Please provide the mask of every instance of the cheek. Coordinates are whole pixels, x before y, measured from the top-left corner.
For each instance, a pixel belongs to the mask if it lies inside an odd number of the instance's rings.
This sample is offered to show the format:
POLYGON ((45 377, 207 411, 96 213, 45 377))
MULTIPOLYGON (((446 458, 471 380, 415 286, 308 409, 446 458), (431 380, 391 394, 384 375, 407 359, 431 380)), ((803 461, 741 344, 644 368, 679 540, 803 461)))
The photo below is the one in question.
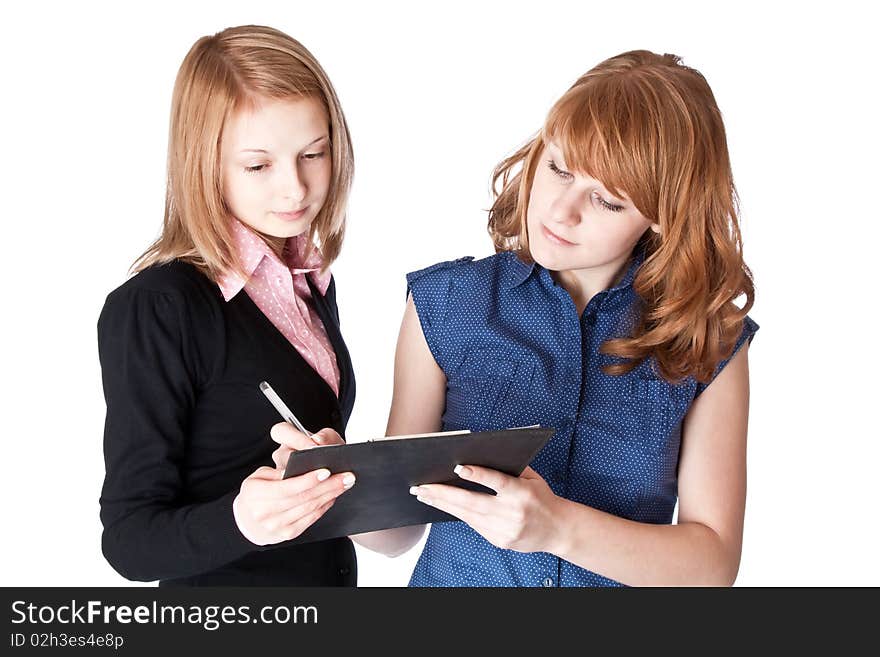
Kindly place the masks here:
MULTIPOLYGON (((252 179, 250 174, 236 172, 227 176, 224 189, 224 197, 230 206, 245 209, 250 205, 262 199, 260 180, 252 179)), ((252 174, 255 176, 268 174, 252 174)))
POLYGON ((607 243, 614 246, 615 250, 622 252, 627 249, 635 245, 644 232, 648 225, 641 221, 636 221, 631 218, 619 218, 620 222, 616 223, 605 224, 604 231, 604 238, 607 243))
POLYGON ((536 197, 534 193, 530 196, 526 213, 526 231, 529 242, 533 247, 537 247, 539 241, 538 236, 540 229, 541 219, 545 214, 539 206, 540 199, 536 197))
POLYGON ((536 218, 537 214, 536 205, 534 195, 532 195, 529 200, 526 211, 526 225, 530 231, 537 220, 536 218))
POLYGON ((235 175, 228 172, 224 174, 222 181, 222 192, 223 200, 230 209, 234 211, 240 204, 240 197, 241 195, 240 186, 235 175))
POLYGON ((324 197, 328 192, 332 176, 332 166, 329 160, 316 167, 312 174, 312 178, 310 186, 314 191, 319 192, 320 196, 324 197))
POLYGON ((550 203, 546 188, 545 181, 538 175, 536 175, 531 188, 527 208, 527 224, 530 228, 541 221, 547 213, 550 203))

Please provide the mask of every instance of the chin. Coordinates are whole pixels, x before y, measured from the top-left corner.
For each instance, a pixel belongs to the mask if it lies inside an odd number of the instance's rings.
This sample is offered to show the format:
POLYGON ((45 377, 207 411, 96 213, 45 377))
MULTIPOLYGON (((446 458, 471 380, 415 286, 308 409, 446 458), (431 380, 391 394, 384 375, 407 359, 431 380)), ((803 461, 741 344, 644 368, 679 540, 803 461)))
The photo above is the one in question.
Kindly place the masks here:
POLYGON ((530 249, 531 255, 534 261, 545 269, 553 271, 558 271, 572 268, 567 261, 570 259, 562 257, 558 254, 554 253, 553 249, 543 244, 539 245, 530 245, 530 249))
POLYGON ((294 222, 273 222, 271 229, 266 231, 267 234, 279 238, 289 238, 298 236, 308 232, 311 222, 310 218, 294 222))
POLYGON ((588 254, 582 251, 580 254, 565 254, 559 253, 552 248, 539 248, 531 251, 532 257, 536 262, 544 268, 551 271, 563 271, 588 269, 605 265, 606 261, 597 262, 594 258, 590 258, 588 254))
POLYGON ((291 229, 285 232, 279 237, 283 237, 290 238, 300 236, 308 233, 311 224, 306 224, 299 228, 295 229, 291 229))
POLYGON ((570 263, 560 258, 547 258, 537 257, 535 260, 537 264, 550 271, 565 271, 578 268, 578 265, 570 263))

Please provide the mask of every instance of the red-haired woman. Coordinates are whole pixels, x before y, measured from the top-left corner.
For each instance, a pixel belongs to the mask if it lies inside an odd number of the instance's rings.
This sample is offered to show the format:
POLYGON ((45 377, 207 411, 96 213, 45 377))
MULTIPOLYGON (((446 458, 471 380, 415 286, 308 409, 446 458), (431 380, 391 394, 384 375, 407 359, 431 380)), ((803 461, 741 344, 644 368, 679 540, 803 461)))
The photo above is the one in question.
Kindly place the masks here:
MULTIPOLYGON (((417 586, 731 585, 740 561, 745 499, 748 398, 747 346, 758 327, 746 315, 753 302, 753 285, 742 255, 735 194, 722 118, 706 79, 674 56, 633 51, 609 59, 582 76, 552 108, 540 133, 495 170, 497 196, 488 223, 498 253, 490 258, 441 263, 408 275, 409 296, 398 343, 393 402, 388 425, 389 435, 460 429, 483 430, 537 424, 556 428, 556 434, 519 478, 462 463, 457 475, 495 490, 495 496, 437 484, 414 487, 418 499, 461 518, 462 522, 434 523, 410 583, 417 586), (671 524, 678 501, 678 523, 671 524)), ((363 541, 388 554, 398 553, 418 540, 422 526, 366 535, 363 541)))
POLYGON ((267 433, 278 417, 258 388, 267 379, 308 427, 332 427, 334 441, 343 433, 354 401, 354 379, 350 359, 340 332, 334 282, 328 269, 341 247, 353 165, 350 137, 335 91, 318 62, 299 42, 272 28, 245 25, 198 39, 184 59, 174 87, 169 145, 167 202, 162 234, 136 264, 137 274, 108 296, 97 327, 107 410, 104 440, 106 474, 100 501, 105 558, 124 576, 134 580, 161 580, 159 585, 355 585, 356 561, 351 540, 343 538, 300 545, 286 544, 316 521, 354 481, 352 474, 322 470, 283 480, 271 457, 274 444, 267 433))

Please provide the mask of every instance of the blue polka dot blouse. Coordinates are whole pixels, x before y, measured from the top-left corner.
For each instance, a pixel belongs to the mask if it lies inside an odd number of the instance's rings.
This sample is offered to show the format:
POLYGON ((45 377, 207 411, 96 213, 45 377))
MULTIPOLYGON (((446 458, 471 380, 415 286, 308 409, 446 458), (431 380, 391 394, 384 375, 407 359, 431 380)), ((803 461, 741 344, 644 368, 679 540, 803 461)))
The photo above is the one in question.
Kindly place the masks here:
MULTIPOLYGON (((628 334, 637 318, 637 298, 631 284, 643 257, 637 252, 620 284, 593 297, 579 318, 572 298, 541 265, 523 263, 510 251, 479 260, 467 258, 437 264, 406 276, 428 346, 448 381, 443 430, 487 430, 538 424, 557 431, 531 464, 557 495, 634 521, 670 524, 677 498, 677 471, 682 420, 696 396, 707 387, 689 378, 675 385, 655 375, 648 360, 624 376, 605 375, 600 367, 614 360, 598 351, 607 339, 628 334)), ((411 586, 615 586, 619 583, 547 553, 522 553, 493 546, 462 521, 434 523, 410 581, 411 586)), ((752 337, 759 326, 747 317, 735 350, 752 337)))

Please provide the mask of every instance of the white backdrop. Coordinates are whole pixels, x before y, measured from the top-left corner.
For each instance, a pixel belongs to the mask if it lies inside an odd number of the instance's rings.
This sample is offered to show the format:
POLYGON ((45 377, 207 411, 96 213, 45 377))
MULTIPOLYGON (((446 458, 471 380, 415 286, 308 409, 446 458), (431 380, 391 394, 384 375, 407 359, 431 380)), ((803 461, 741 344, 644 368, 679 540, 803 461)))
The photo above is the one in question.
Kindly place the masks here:
MULTIPOLYGON (((98 498, 103 475, 101 443, 104 409, 96 347, 96 320, 106 294, 124 281, 128 266, 157 234, 162 217, 167 121, 174 75, 186 51, 198 37, 235 24, 266 23, 297 37, 317 56, 335 84, 352 129, 357 167, 345 247, 335 269, 344 332, 355 364, 359 392, 348 434, 355 440, 382 434, 390 401, 393 351, 404 302, 404 273, 455 256, 491 254, 485 226, 492 166, 538 129, 549 106, 583 72, 608 56, 637 47, 678 54, 708 78, 724 115, 742 204, 746 258, 755 273, 758 294, 752 317, 762 326, 750 350, 752 380, 747 517, 739 585, 880 585, 878 514, 877 357, 874 290, 877 158, 877 56, 863 3, 738 3, 721 9, 697 2, 447 2, 428 9, 417 3, 180 2, 162 10, 92 3, 4 3, 2 53, 2 273, 2 482, 3 534, 0 585, 124 585, 101 555, 98 498)), ((393 560, 359 550, 361 585, 404 586, 419 550, 393 560)))

